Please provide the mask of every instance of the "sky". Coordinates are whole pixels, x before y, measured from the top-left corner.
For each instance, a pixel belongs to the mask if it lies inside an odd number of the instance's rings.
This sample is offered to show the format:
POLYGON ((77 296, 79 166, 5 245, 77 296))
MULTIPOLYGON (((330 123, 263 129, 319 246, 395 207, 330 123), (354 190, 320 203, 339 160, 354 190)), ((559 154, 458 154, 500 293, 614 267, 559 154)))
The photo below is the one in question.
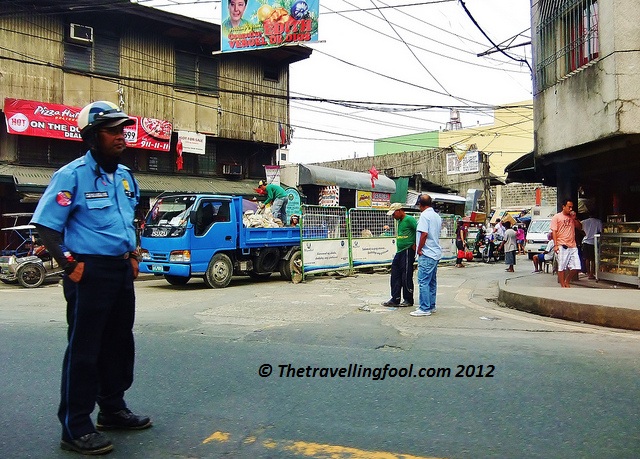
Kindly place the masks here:
MULTIPOLYGON (((526 61, 532 66, 530 45, 517 47, 507 51, 510 56, 494 53, 480 57, 476 55, 494 48, 489 39, 497 44, 508 43, 514 45, 530 42, 530 6, 527 0, 326 0, 320 0, 319 42, 307 45, 314 50, 310 58, 290 65, 290 95, 328 99, 334 102, 291 101, 291 125, 290 162, 306 163, 372 156, 374 139, 443 129, 450 117, 450 108, 459 109, 462 127, 493 124, 492 107, 516 102, 529 101, 532 97, 531 73, 526 61), (482 30, 477 27, 463 8, 463 3, 482 30)), ((206 0, 137 0, 140 4, 159 7, 168 11, 219 24, 222 3, 206 0)), ((281 0, 249 0, 272 4, 281 0)))

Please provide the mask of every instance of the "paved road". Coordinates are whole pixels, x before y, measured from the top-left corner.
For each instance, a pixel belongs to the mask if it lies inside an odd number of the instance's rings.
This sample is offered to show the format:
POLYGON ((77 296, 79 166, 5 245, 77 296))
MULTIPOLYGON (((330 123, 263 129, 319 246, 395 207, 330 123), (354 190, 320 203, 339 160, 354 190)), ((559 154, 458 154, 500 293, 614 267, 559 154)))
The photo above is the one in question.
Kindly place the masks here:
MULTIPOLYGON (((635 458, 640 456, 639 408, 640 332, 607 329, 529 315, 497 305, 497 280, 505 276, 503 265, 470 264, 466 269, 440 268, 439 312, 432 317, 412 318, 406 309, 393 310, 379 305, 388 298, 388 275, 364 274, 347 278, 318 277, 297 286, 276 279, 256 284, 239 278, 227 289, 211 290, 194 280, 184 287, 173 287, 160 279, 137 282, 138 308, 136 328, 138 355, 135 384, 127 397, 132 409, 152 415, 156 425, 147 432, 112 434, 116 448, 110 458, 406 458, 561 457, 635 458), (260 377, 265 364, 271 365, 271 376, 260 377), (387 366, 385 380, 373 379, 387 366), (371 377, 356 377, 365 373, 373 367, 371 377), (411 368, 411 377, 399 377, 411 368)), ((70 457, 58 449, 59 430, 55 414, 65 330, 61 288, 54 284, 33 291, 4 285, 0 289, 0 362, 4 378, 0 393, 0 457, 70 457)))

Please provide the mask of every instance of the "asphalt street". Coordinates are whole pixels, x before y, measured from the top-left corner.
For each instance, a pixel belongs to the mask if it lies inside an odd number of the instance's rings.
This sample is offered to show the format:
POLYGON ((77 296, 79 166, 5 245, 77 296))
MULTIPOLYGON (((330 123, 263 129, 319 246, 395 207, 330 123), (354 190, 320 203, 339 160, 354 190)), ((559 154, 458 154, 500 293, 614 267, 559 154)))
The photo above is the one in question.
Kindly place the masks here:
MULTIPOLYGON (((239 277, 227 289, 208 289, 197 279, 182 287, 171 286, 161 279, 146 278, 137 282, 138 311, 135 330, 137 342, 136 380, 126 399, 134 411, 151 415, 155 426, 148 431, 110 434, 115 443, 114 458, 446 458, 515 458, 528 457, 636 458, 640 456, 639 408, 640 332, 612 329, 540 317, 502 307, 497 301, 497 281, 505 276, 504 266, 470 263, 466 269, 439 268, 438 313, 430 317, 410 318, 408 309, 385 308, 379 304, 388 298, 388 274, 378 273, 345 277, 318 276, 298 285, 275 279, 257 283, 239 277)), ((3 374, 0 417, 0 458, 74 457, 58 448, 60 432, 56 417, 60 368, 66 333, 61 287, 51 284, 33 291, 11 286, 0 286, 0 362, 3 374)))

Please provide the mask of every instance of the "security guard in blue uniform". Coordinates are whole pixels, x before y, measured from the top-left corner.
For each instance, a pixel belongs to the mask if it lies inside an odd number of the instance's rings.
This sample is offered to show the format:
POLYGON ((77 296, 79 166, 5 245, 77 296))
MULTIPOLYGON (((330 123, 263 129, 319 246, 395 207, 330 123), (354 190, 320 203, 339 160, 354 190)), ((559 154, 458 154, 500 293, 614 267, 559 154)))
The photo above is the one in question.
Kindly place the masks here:
POLYGON ((108 453, 114 448, 109 438, 96 430, 123 429, 144 429, 151 426, 150 417, 134 415, 127 407, 123 394, 133 383, 134 353, 133 327, 135 306, 134 281, 138 274, 134 212, 139 200, 138 186, 130 170, 118 162, 126 146, 123 128, 135 123, 113 103, 99 100, 84 107, 79 114, 77 122, 83 139, 89 146, 89 152, 56 171, 32 218, 46 247, 64 270, 64 292, 67 303, 68 343, 63 362, 60 406, 58 416, 62 425, 61 449, 92 455, 108 453), (100 409, 95 427, 90 417, 97 402, 100 409))

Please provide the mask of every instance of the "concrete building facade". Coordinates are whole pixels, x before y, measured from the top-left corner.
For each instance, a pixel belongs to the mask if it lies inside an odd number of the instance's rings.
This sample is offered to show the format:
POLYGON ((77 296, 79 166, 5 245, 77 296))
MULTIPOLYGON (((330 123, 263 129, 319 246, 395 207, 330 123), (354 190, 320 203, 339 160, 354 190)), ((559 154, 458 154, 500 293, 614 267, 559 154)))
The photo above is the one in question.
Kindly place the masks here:
POLYGON ((534 57, 534 103, 535 149, 531 164, 535 173, 530 176, 531 181, 542 180, 546 185, 558 187, 558 198, 568 197, 576 201, 581 198, 591 201, 593 209, 603 220, 607 215, 622 214, 630 221, 640 221, 640 27, 640 10, 636 0, 531 0, 532 38, 534 57))

